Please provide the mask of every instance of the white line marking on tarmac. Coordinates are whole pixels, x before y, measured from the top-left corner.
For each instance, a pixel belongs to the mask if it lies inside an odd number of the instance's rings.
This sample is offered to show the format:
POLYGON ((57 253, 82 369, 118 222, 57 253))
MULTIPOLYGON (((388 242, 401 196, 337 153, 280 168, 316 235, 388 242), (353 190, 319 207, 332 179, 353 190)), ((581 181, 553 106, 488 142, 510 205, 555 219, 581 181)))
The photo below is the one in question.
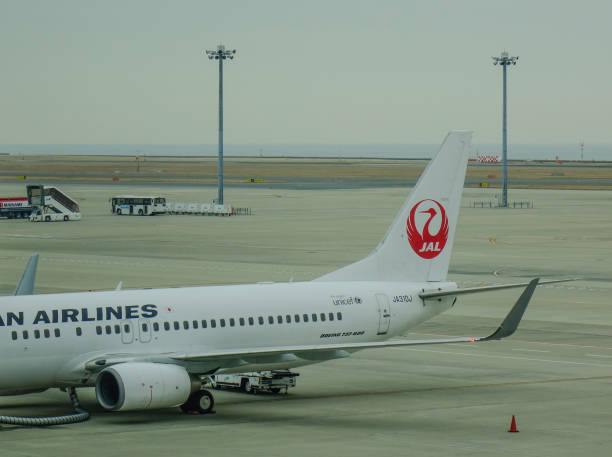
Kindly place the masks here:
POLYGON ((547 350, 542 350, 528 349, 524 349, 516 348, 511 350, 516 351, 533 352, 544 353, 548 353, 551 351, 547 350))
POLYGON ((585 354, 590 357, 607 358, 612 358, 612 356, 608 355, 589 354, 585 354))

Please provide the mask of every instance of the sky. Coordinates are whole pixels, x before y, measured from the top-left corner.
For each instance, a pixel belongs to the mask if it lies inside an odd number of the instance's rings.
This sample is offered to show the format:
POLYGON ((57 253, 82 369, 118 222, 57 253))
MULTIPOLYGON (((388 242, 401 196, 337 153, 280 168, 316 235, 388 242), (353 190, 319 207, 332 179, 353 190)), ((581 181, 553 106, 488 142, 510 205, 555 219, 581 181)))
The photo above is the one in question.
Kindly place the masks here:
POLYGON ((180 0, 64 1, 0 0, 0 144, 212 144, 217 142, 218 65, 202 53, 221 43, 237 51, 235 59, 224 65, 225 143, 243 144, 437 144, 450 129, 471 129, 480 144, 501 141, 501 67, 492 65, 492 57, 504 50, 519 57, 518 65, 508 69, 508 120, 510 141, 525 144, 612 144, 611 114, 612 60, 612 1, 485 1, 465 0, 397 1, 325 0, 194 1, 180 0))

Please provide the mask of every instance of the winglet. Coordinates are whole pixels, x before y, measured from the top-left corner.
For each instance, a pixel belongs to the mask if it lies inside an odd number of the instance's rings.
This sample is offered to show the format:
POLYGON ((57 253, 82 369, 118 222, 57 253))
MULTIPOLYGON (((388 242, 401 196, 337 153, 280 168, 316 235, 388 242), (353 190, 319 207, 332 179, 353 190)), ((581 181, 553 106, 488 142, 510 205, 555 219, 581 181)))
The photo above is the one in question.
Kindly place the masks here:
POLYGON ((39 254, 33 254, 30 259, 28 263, 14 293, 15 296, 20 295, 32 295, 33 293, 36 273, 39 256, 39 254))
POLYGON ((488 336, 477 340, 478 341, 486 341, 502 339, 511 335, 516 331, 529 302, 539 282, 539 277, 531 281, 521 295, 502 323, 495 332, 488 336))

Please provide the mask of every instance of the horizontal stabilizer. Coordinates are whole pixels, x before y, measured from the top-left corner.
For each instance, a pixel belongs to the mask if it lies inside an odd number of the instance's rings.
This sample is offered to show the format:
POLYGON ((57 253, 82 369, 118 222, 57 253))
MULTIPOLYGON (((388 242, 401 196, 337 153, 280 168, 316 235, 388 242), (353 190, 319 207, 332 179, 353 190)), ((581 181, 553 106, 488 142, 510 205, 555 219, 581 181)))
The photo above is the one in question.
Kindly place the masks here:
MULTIPOLYGON (((450 290, 430 291, 419 294, 419 297, 423 299, 429 299, 447 296, 454 296, 459 295, 493 291, 514 288, 525 287, 531 284, 533 281, 526 283, 522 283, 498 285, 465 288, 450 290)), ((539 281, 538 286, 549 284, 572 281, 579 279, 577 278, 571 278, 569 279, 539 281)))

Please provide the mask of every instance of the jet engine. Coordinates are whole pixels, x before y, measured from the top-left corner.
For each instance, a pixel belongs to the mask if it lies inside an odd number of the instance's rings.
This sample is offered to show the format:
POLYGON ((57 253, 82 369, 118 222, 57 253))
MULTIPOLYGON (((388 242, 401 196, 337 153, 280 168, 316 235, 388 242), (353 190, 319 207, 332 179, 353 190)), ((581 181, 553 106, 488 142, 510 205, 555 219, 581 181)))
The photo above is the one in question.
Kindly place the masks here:
POLYGON ((108 367, 99 373, 96 383, 96 395, 98 403, 107 410, 123 411, 173 407, 184 404, 191 393, 200 390, 201 384, 199 378, 191 377, 183 367, 171 364, 153 363, 127 362, 108 367))

